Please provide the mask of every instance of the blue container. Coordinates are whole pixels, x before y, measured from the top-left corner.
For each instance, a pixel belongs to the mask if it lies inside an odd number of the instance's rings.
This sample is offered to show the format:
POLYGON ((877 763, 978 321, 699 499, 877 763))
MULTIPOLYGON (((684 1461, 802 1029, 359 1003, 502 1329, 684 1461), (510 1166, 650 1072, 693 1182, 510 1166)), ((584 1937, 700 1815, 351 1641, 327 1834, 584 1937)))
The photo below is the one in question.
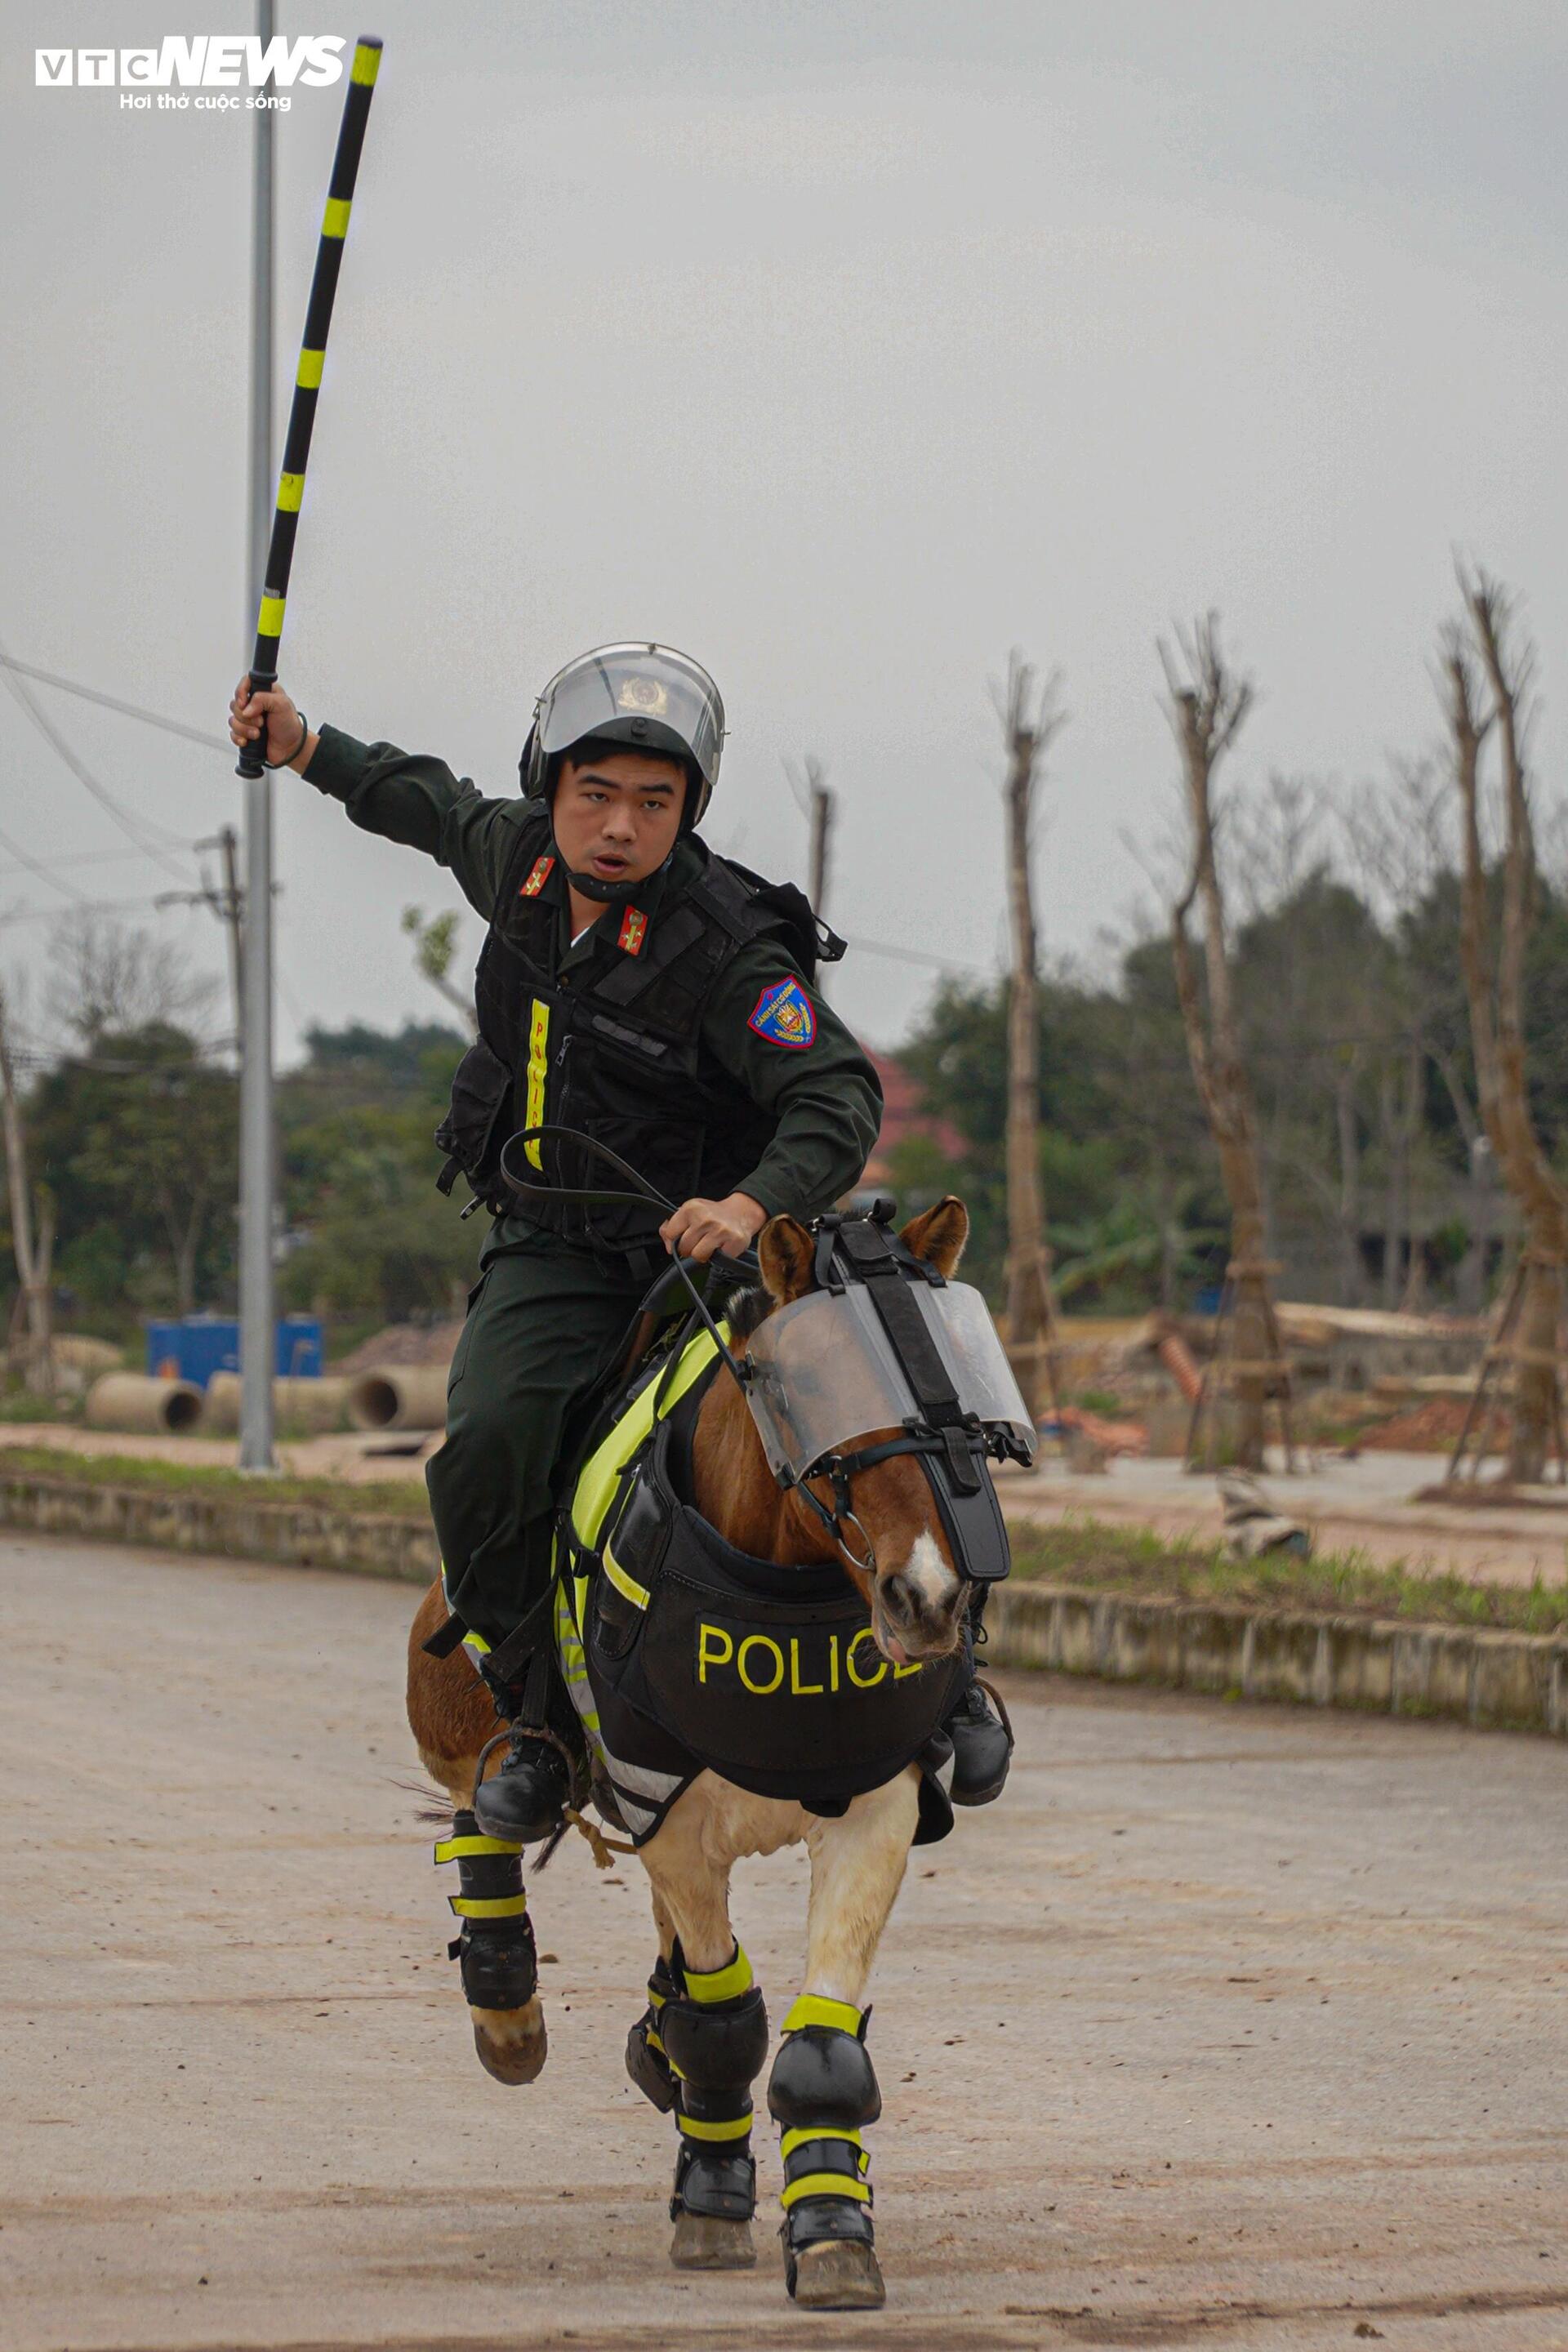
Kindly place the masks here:
MULTIPOLYGON (((234 1318, 197 1315, 180 1320, 150 1322, 147 1327, 146 1367, 150 1375, 179 1378, 205 1389, 216 1371, 239 1371, 239 1326, 234 1318)), ((276 1327, 275 1373, 279 1377, 320 1378, 322 1371, 322 1330, 320 1318, 293 1315, 280 1319, 276 1327)))
POLYGON ((279 1377, 318 1378, 323 1374, 322 1325, 319 1317, 292 1315, 279 1319, 276 1327, 275 1369, 279 1377))

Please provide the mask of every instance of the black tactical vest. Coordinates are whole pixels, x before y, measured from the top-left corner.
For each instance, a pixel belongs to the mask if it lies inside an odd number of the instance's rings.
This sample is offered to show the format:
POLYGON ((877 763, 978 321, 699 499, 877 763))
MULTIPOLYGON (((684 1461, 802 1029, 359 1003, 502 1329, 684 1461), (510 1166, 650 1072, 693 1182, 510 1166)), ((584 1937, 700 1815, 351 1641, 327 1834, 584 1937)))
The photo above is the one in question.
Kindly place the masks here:
MULTIPOLYGON (((545 1123, 574 1128, 618 1151, 671 1201, 725 1197, 756 1165, 774 1134, 776 1122, 758 1108, 704 1048, 700 1033, 708 997, 720 973, 743 942, 772 931, 811 977, 817 942, 807 902, 792 886, 768 887, 691 840, 703 866, 687 883, 667 887, 653 916, 611 907, 595 925, 593 955, 563 975, 554 973, 558 904, 543 892, 556 864, 547 814, 521 825, 475 974, 479 1040, 458 1068, 450 1110, 436 1139, 450 1156, 439 1181, 447 1191, 460 1170, 485 1203, 498 1213, 510 1204, 499 1174, 500 1153, 511 1133, 545 1123)), ((653 1257, 661 1212, 530 1201, 528 1219, 619 1258, 653 1257)), ((603 1186, 603 1169, 572 1147, 542 1142, 528 1149, 542 1184, 603 1186)))

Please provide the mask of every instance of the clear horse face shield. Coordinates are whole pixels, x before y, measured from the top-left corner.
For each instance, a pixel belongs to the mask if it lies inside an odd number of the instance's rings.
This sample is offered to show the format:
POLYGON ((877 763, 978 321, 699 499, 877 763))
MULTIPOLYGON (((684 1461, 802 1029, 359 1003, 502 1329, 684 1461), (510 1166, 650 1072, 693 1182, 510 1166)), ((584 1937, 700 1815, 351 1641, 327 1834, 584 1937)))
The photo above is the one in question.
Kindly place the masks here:
MULTIPOLYGON (((752 1334, 748 1347, 748 1400, 772 1469, 784 1483, 799 1482, 826 1456, 844 1452, 878 1432, 921 1427, 921 1409, 866 1283, 850 1282, 841 1291, 818 1290, 772 1313, 752 1334)), ((1037 1433, 982 1294, 969 1285, 916 1283, 907 1285, 964 1416, 978 1426, 994 1449, 1024 1461, 1035 1459, 1037 1433)))

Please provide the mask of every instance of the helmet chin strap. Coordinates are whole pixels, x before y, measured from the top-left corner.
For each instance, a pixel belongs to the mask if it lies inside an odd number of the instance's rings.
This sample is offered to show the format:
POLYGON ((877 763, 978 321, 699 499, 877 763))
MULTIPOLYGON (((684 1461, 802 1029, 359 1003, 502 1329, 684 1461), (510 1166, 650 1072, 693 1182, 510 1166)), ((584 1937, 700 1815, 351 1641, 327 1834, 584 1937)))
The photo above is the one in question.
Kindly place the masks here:
POLYGON ((578 873, 566 866, 566 878, 571 887, 583 897, 609 906, 624 906, 629 904, 657 876, 664 872, 669 862, 668 856, 654 871, 635 880, 608 881, 590 873, 578 873))

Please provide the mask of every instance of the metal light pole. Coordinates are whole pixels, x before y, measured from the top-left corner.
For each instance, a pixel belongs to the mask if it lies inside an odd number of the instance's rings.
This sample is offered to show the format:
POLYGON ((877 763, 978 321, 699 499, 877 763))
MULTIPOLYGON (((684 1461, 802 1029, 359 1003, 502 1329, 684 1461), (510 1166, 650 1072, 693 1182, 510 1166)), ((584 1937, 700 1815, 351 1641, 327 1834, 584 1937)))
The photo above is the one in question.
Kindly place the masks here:
MULTIPOLYGON (((274 1271, 273 940, 272 807, 270 777, 266 772, 244 780, 246 873, 240 1106, 240 1222, 239 1283, 241 1391, 238 1463, 241 1469, 263 1473, 276 1468, 273 1438, 274 1271)), ((273 483, 274 161, 272 109, 258 106, 255 117, 248 499, 245 627, 251 630, 262 590, 272 517, 273 483)), ((275 29, 272 0, 258 0, 257 30, 265 48, 275 29)))

